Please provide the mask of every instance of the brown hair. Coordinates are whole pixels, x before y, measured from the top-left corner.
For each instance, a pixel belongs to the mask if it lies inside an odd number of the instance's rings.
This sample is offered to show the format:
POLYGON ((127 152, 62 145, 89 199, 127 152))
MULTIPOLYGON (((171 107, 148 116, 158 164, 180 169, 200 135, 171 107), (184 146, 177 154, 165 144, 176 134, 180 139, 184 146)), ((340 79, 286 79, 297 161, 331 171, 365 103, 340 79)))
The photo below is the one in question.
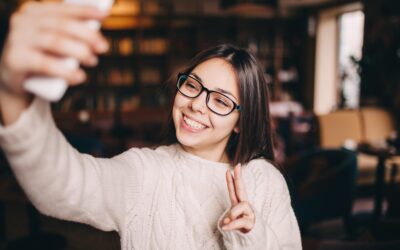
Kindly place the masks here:
MULTIPOLYGON (((271 125, 269 107, 269 95, 267 83, 262 70, 254 56, 244 49, 238 48, 232 45, 223 44, 218 46, 202 51, 193 58, 185 69, 180 73, 189 74, 199 64, 213 58, 220 58, 230 63, 235 72, 239 86, 241 111, 239 121, 239 133, 232 133, 229 139, 226 150, 231 163, 234 165, 238 163, 244 164, 256 158, 263 158, 270 161, 274 161, 271 131, 271 125)), ((172 111, 173 99, 168 120, 166 142, 170 144, 177 142, 175 131, 175 127, 172 118, 172 111)), ((177 91, 174 84, 172 84, 174 97, 177 91)))

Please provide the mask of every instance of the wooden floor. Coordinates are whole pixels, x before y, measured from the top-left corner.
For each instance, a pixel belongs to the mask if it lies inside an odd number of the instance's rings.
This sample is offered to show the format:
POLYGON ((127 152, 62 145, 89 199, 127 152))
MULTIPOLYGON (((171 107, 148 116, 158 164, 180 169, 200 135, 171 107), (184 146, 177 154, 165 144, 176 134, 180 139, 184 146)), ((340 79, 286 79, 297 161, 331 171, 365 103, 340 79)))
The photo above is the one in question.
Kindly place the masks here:
MULTIPOLYGON (((63 221, 40 215, 41 232, 55 234, 56 236, 60 236, 66 240, 65 247, 60 249, 71 250, 89 250, 93 249, 100 250, 120 250, 120 245, 118 233, 112 232, 104 232, 82 224, 63 221)), ((29 222, 28 217, 28 210, 26 206, 15 204, 7 204, 5 207, 5 234, 0 243, 0 249, 6 249, 6 247, 16 243, 27 242, 24 238, 30 233, 28 229, 29 222)), ((35 249, 30 246, 29 248, 23 247, 23 250, 35 249)), ((47 250, 44 246, 36 248, 43 250, 47 250)), ((52 247, 47 249, 58 250, 52 247)), ((22 246, 16 249, 22 249, 22 246)))
MULTIPOLYGON (((104 232, 82 224, 63 221, 40 215, 41 232, 50 233, 62 236, 66 241, 65 250, 89 250, 93 249, 100 250, 120 250, 120 245, 118 233, 112 232, 104 232)), ((5 217, 5 232, 2 240, 0 240, 0 249, 6 249, 6 245, 16 240, 20 240, 30 234, 29 229, 28 208, 21 204, 7 204, 4 211, 5 217)), ((344 236, 344 229, 341 220, 334 220, 321 223, 311 229, 309 234, 312 238, 335 239, 342 239, 344 236)), ((373 206, 372 198, 359 198, 354 205, 354 214, 367 213, 371 213, 373 206)), ((28 248, 24 247, 19 249, 28 250, 34 248, 28 248)), ((48 250, 43 247, 39 247, 40 250, 48 250)), ((303 249, 308 250, 306 244, 303 249)), ((48 248, 52 250, 58 250, 53 248, 48 248)))

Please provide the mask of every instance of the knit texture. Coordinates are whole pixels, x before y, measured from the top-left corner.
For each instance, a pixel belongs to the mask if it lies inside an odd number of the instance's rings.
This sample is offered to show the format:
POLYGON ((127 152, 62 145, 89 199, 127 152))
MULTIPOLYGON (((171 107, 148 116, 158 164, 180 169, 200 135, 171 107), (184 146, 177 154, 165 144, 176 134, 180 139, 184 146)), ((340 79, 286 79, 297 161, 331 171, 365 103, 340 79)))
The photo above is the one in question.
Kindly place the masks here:
POLYGON ((6 155, 19 182, 36 208, 44 214, 60 219, 84 223, 105 231, 117 231, 121 238, 122 249, 284 249, 301 249, 300 233, 291 205, 290 198, 285 180, 277 169, 265 160, 253 160, 243 167, 243 178, 250 203, 255 211, 256 219, 254 228, 247 234, 236 231, 222 231, 218 225, 223 216, 231 207, 225 177, 226 170, 232 168, 230 165, 206 160, 186 152, 177 144, 155 148, 133 148, 111 159, 97 158, 80 153, 71 146, 57 128, 52 117, 49 103, 37 97, 31 105, 14 124, 6 127, 0 127, 0 144, 6 155))

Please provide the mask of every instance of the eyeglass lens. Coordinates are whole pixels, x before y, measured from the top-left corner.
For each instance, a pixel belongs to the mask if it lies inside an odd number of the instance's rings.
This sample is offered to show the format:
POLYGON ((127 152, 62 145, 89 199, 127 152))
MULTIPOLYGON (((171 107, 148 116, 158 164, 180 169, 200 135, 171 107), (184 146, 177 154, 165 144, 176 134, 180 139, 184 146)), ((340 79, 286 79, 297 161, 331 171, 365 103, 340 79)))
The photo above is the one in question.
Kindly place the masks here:
MULTIPOLYGON (((219 114, 224 115, 229 114, 234 109, 235 105, 232 100, 231 100, 226 96, 221 93, 217 92, 210 92, 207 97, 207 106, 213 111, 219 114)), ((201 83, 190 77, 185 75, 181 75, 178 80, 178 88, 181 93, 187 97, 194 98, 200 95, 203 89, 203 87, 201 83)))

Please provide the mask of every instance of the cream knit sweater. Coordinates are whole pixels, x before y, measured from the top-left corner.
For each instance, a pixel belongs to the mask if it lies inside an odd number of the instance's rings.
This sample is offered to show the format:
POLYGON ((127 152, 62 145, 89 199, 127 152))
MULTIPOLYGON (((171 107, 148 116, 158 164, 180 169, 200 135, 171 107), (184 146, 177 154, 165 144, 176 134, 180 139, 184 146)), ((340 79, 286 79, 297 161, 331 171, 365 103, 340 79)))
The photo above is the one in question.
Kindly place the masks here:
POLYGON ((79 153, 67 142, 55 125, 51 115, 50 105, 37 97, 32 104, 21 116, 17 122, 5 128, 0 126, 0 144, 5 152, 18 180, 32 202, 42 213, 61 219, 85 223, 106 231, 116 230, 120 235, 122 249, 186 249, 301 249, 301 242, 297 222, 291 207, 289 195, 285 180, 276 168, 264 160, 254 160, 243 167, 243 177, 249 199, 256 213, 256 222, 254 227, 247 235, 236 231, 223 232, 218 226, 219 221, 230 206, 225 177, 225 171, 231 167, 227 164, 209 161, 183 151, 179 145, 163 146, 154 150, 133 148, 111 159, 102 159, 79 153))

